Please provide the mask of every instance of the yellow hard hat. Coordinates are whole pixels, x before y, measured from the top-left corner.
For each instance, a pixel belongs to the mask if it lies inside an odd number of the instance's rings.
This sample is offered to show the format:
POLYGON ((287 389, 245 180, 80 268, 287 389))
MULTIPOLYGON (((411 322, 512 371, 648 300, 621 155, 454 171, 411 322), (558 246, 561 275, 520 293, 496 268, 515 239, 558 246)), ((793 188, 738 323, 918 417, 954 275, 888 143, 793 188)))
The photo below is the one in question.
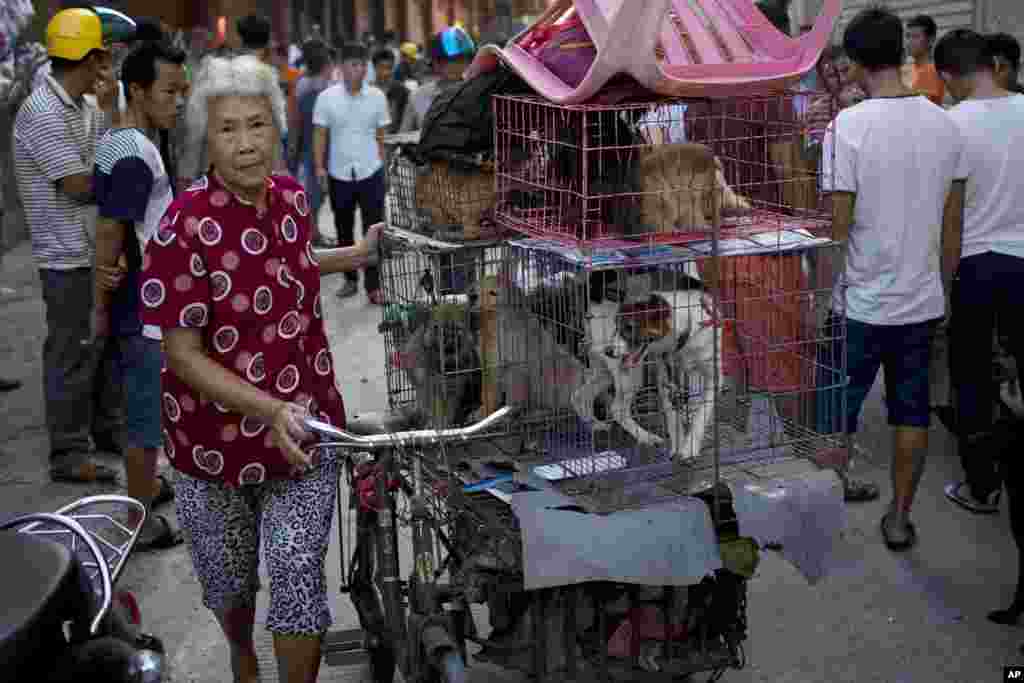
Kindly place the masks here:
POLYGON ((418 47, 415 43, 409 42, 404 42, 400 47, 400 53, 411 59, 417 59, 419 55, 418 47))
POLYGON ((103 38, 103 31, 100 17, 93 11, 86 9, 69 9, 57 12, 47 25, 46 34, 47 51, 49 56, 74 61, 81 61, 91 50, 107 50, 103 38))

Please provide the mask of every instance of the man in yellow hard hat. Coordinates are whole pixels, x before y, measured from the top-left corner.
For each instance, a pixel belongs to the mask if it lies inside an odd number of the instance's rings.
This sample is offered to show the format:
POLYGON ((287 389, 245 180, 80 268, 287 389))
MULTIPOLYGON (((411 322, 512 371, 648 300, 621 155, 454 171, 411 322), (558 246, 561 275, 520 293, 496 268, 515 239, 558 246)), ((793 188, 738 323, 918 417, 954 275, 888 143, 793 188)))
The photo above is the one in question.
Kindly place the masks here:
POLYGON ((400 58, 400 62, 395 69, 394 80, 400 83, 404 83, 409 80, 418 80, 419 50, 418 46, 414 43, 410 42, 405 42, 399 47, 400 58))
POLYGON ((32 241, 33 255, 40 272, 48 329, 43 351, 45 400, 50 443, 50 469, 53 480, 84 482, 116 480, 116 472, 93 461, 91 449, 119 453, 122 423, 120 391, 112 379, 108 341, 93 334, 93 274, 96 209, 93 187, 94 154, 98 138, 109 128, 117 90, 111 70, 110 57, 100 17, 90 9, 67 9, 56 14, 47 26, 46 41, 53 73, 27 98, 15 118, 14 132, 15 173, 32 241), (83 96, 95 93, 98 108, 83 96))

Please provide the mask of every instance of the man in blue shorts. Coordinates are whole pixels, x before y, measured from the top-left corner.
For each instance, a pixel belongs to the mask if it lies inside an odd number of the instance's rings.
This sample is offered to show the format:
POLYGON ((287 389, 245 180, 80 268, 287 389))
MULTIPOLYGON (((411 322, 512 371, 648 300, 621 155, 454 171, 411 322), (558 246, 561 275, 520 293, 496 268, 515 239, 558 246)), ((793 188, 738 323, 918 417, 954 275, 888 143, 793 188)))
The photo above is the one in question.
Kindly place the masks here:
POLYGON ((917 542, 916 532, 909 515, 928 449, 930 348, 936 327, 945 314, 944 284, 950 282, 955 252, 952 237, 960 233, 964 193, 963 139, 956 125, 944 110, 902 84, 900 71, 904 53, 902 24, 897 16, 885 9, 867 9, 856 16, 845 31, 843 46, 852 63, 851 76, 870 98, 841 112, 827 130, 823 148, 824 186, 832 195, 836 239, 846 241, 846 257, 833 301, 833 312, 847 320, 848 383, 845 428, 850 436, 856 432, 859 413, 880 369, 884 368, 888 421, 893 430, 892 501, 880 524, 884 541, 891 550, 907 550, 917 542))
MULTIPOLYGON (((109 334, 117 343, 118 370, 125 393, 126 430, 125 457, 128 494, 149 507, 170 497, 168 485, 156 475, 159 450, 163 444, 161 405, 162 337, 160 329, 142 325, 140 318, 139 274, 145 245, 156 232, 172 199, 171 181, 158 150, 146 133, 173 128, 178 104, 186 89, 183 52, 163 42, 149 42, 140 44, 122 63, 122 81, 128 106, 119 127, 113 128, 98 142, 93 180, 99 212, 96 243, 96 334, 109 334)), ((139 550, 170 548, 183 540, 163 516, 150 516, 136 546, 139 550)))

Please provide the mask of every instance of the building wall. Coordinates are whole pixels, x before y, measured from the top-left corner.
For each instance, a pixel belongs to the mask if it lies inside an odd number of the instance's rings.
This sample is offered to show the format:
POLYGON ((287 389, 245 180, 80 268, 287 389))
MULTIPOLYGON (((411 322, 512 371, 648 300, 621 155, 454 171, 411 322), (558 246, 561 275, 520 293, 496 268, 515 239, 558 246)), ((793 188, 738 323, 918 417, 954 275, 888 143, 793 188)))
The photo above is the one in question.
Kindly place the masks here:
POLYGON ((977 28, 985 32, 1005 32, 1015 36, 1024 44, 1024 3, 1020 0, 979 0, 977 28))
MULTIPOLYGON (((949 30, 960 28, 974 28, 976 24, 976 6, 992 0, 886 0, 882 3, 905 20, 917 14, 929 14, 937 23, 940 35, 949 30)), ((843 0, 843 10, 834 30, 834 40, 839 41, 846 25, 859 11, 871 5, 878 4, 876 0, 843 0)), ((792 7, 795 26, 812 23, 820 10, 824 0, 797 0, 792 7)), ((1021 0, 1004 0, 1004 5, 1023 9, 1021 0)))

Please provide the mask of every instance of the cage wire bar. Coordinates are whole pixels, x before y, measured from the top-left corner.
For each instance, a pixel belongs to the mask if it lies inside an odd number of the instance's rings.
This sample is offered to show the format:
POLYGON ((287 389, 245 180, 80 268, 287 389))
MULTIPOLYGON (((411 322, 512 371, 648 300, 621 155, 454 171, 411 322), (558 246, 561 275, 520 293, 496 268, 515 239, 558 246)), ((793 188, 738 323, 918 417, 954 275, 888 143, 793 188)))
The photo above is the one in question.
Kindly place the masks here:
POLYGON ((614 104, 558 105, 530 96, 494 96, 498 222, 533 237, 567 239, 590 245, 618 239, 678 244, 711 239, 712 226, 718 225, 721 238, 773 230, 809 230, 822 237, 830 231, 831 217, 819 191, 820 131, 811 130, 804 114, 812 101, 828 99, 816 92, 788 92, 776 95, 713 100, 651 99, 614 104))

